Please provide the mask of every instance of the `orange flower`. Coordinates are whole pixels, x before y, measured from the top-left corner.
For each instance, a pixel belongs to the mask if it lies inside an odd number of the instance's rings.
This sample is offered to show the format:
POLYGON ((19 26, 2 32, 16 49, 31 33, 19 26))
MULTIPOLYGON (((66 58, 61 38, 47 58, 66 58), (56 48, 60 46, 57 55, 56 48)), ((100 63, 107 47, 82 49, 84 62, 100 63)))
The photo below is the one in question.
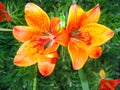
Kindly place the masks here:
POLYGON ((19 49, 16 56, 15 56, 14 60, 14 64, 18 66, 28 66, 32 65, 36 63, 38 63, 38 68, 40 72, 43 76, 47 76, 51 74, 53 72, 56 62, 57 59, 59 59, 58 52, 57 54, 57 49, 59 45, 60 44, 66 46, 67 44, 67 40, 68 36, 64 29, 59 30, 59 26, 60 20, 59 18, 55 17, 50 20, 48 16, 41 8, 36 5, 32 3, 28 3, 25 7, 25 19, 28 25, 29 26, 15 26, 13 29, 13 34, 16 39, 22 42, 24 42, 22 46, 19 49))
POLYGON ((6 19, 8 22, 11 21, 11 17, 10 16, 6 10, 5 6, 1 3, 3 2, 0 2, 0 21, 2 21, 6 16, 6 19))
POLYGON ((100 73, 100 75, 102 79, 100 81, 100 86, 99 90, 115 90, 115 88, 119 83, 120 85, 120 79, 112 80, 108 80, 105 78, 105 74, 104 70, 101 70, 100 73))
POLYGON ((68 50, 70 54, 72 61, 73 69, 76 70, 77 70, 83 67, 87 60, 89 56, 96 59, 97 58, 102 54, 102 50, 101 45, 105 43, 107 41, 113 37, 114 33, 112 30, 105 26, 97 23, 99 19, 100 15, 100 9, 99 5, 97 5, 93 8, 90 10, 86 12, 79 6, 75 4, 71 5, 71 6, 69 10, 68 19, 67 23, 66 30, 69 34, 69 38, 70 36, 68 43, 68 50))

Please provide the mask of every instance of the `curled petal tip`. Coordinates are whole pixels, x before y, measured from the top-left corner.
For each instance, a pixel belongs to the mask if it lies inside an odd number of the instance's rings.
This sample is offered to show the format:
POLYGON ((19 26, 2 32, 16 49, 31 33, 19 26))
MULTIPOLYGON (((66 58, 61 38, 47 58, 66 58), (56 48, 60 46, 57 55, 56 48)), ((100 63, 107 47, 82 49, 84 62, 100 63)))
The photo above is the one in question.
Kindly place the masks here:
POLYGON ((113 37, 114 36, 114 32, 112 31, 108 33, 108 37, 109 36, 113 37))
POLYGON ((110 39, 114 36, 114 32, 112 30, 110 31, 107 33, 106 32, 106 37, 108 37, 110 39))
POLYGON ((27 3, 25 7, 26 8, 30 7, 30 4, 32 3, 27 3))
POLYGON ((77 5, 76 4, 72 4, 71 7, 75 13, 77 10, 77 5))
POLYGON ((32 4, 34 3, 28 3, 27 2, 26 7, 28 7, 32 4))
POLYGON ((100 10, 100 7, 98 3, 95 7, 95 8, 100 10))
POLYGON ((25 7, 26 11, 28 9, 32 9, 30 10, 34 9, 31 7, 35 5, 34 3, 27 3, 25 7))
POLYGON ((95 14, 100 13, 100 7, 98 3, 93 9, 93 12, 98 12, 95 14))
POLYGON ((99 3, 95 6, 98 7, 99 7, 99 3))

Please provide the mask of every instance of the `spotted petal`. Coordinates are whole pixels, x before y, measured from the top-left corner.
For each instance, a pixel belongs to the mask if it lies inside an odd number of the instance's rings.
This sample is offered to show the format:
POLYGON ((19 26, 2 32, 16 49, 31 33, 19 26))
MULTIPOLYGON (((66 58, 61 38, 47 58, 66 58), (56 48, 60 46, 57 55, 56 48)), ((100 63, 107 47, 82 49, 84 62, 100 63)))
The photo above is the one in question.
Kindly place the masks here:
POLYGON ((72 61, 73 68, 74 70, 78 70, 82 68, 85 64, 87 60, 88 56, 88 54, 86 50, 82 47, 80 47, 75 43, 73 43, 75 42, 71 40, 68 44, 68 50, 70 54, 72 61))
POLYGON ((39 56, 40 58, 39 53, 41 53, 42 52, 44 47, 42 45, 38 45, 34 42, 26 41, 19 49, 17 52, 17 53, 14 59, 14 64, 18 66, 29 66, 34 64, 38 62, 39 60, 39 56))
POLYGON ((21 42, 24 42, 33 38, 36 32, 36 34, 40 33, 31 27, 23 26, 15 26, 13 29, 13 34, 16 39, 21 42))
POLYGON ((81 7, 76 5, 77 4, 72 4, 74 5, 70 5, 72 6, 70 7, 68 16, 67 27, 68 32, 70 32, 76 30, 80 27, 81 24, 84 19, 85 17, 86 19, 85 13, 81 7))
POLYGON ((113 37, 114 33, 112 30, 107 27, 103 25, 94 23, 89 23, 91 24, 87 24, 86 26, 80 28, 81 32, 88 32, 91 36, 92 39, 91 44, 93 46, 98 46, 103 44, 107 41, 113 37))
POLYGON ((50 26, 50 21, 48 15, 45 13, 47 12, 45 12, 39 7, 33 3, 28 3, 25 7, 25 19, 27 23, 30 27, 34 27, 36 30, 36 28, 42 32, 46 30, 49 30, 50 26))
POLYGON ((52 52, 48 54, 44 53, 45 54, 40 57, 40 61, 38 63, 38 68, 40 73, 44 76, 49 76, 53 71, 55 67, 56 61, 59 57, 58 56, 57 52, 55 51, 56 52, 52 52))
POLYGON ((87 12, 86 11, 86 16, 87 16, 82 23, 84 26, 84 24, 93 23, 97 23, 99 21, 100 15, 100 9, 99 5, 96 5, 95 7, 91 9, 87 12))

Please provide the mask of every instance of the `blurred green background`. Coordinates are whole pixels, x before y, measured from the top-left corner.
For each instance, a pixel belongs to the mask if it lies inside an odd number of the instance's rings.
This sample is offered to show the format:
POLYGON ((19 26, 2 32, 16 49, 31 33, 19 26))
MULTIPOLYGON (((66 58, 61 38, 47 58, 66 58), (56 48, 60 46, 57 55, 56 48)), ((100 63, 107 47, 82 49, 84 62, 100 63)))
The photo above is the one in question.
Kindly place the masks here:
MULTIPOLYGON (((106 73, 108 79, 115 79, 120 78, 120 0, 0 0, 6 7, 7 11, 8 11, 12 18, 12 22, 8 22, 4 19, 0 24, 0 90, 32 90, 33 88, 34 71, 35 65, 28 67, 24 68, 18 67, 13 64, 13 59, 17 51, 21 44, 21 43, 16 40, 13 36, 11 31, 4 31, 2 28, 6 29, 10 29, 12 30, 13 27, 17 25, 26 25, 26 23, 24 17, 24 8, 27 2, 32 2, 40 6, 49 16, 50 17, 57 16, 62 18, 65 24, 66 22, 69 8, 72 3, 75 3, 81 6, 86 11, 90 9, 96 5, 97 4, 99 4, 101 9, 101 16, 99 22, 100 23, 105 25, 112 29, 115 33, 114 37, 109 41, 103 45, 103 53, 101 57, 99 59, 95 60, 89 59, 85 66, 84 67, 85 74, 89 84, 90 90, 98 90, 100 78, 99 73, 100 69, 105 69, 106 73)), ((71 66, 71 62, 70 57, 67 51, 66 47, 60 47, 59 50, 59 55, 64 57, 57 61, 57 64, 54 71, 51 76, 45 77, 41 76, 38 71, 37 76, 37 90, 82 90, 81 85, 80 79, 78 73, 78 71, 74 71, 71 66)), ((117 86, 116 90, 120 90, 120 85, 118 86, 117 86)))

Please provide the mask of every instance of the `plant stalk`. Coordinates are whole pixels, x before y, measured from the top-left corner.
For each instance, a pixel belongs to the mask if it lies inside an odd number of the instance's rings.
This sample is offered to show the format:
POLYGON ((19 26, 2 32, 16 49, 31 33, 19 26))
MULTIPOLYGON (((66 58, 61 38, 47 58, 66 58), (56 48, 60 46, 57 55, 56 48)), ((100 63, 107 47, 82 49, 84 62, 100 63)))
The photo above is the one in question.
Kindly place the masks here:
POLYGON ((82 89, 83 90, 89 90, 89 87, 88 82, 84 73, 83 69, 81 69, 78 71, 81 83, 82 89))
POLYGON ((36 64, 34 68, 34 72, 33 85, 33 90, 37 90, 37 65, 36 64))
POLYGON ((0 31, 12 31, 12 29, 10 29, 0 28, 0 31))

